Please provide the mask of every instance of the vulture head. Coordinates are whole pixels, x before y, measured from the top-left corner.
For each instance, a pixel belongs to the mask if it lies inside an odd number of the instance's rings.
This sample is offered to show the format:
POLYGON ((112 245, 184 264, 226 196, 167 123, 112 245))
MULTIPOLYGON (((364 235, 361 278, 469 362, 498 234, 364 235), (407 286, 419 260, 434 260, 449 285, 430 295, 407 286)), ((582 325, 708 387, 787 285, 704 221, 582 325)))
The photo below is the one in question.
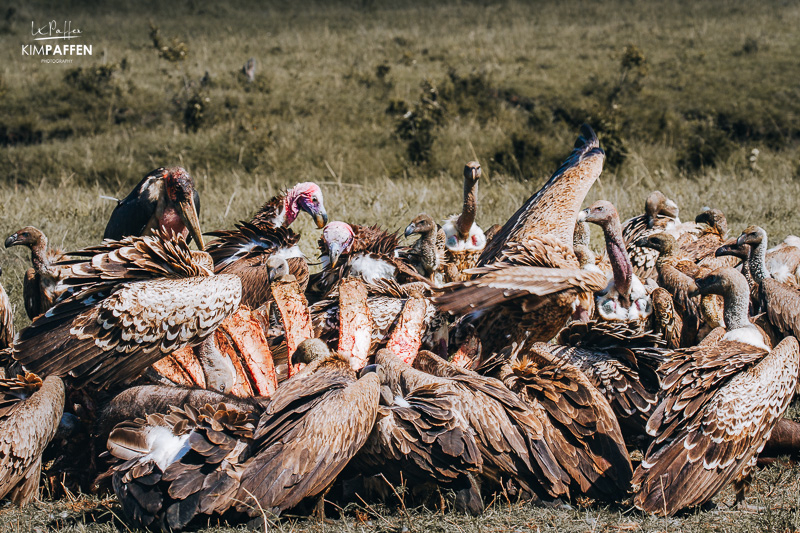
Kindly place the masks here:
POLYGON ((323 341, 318 338, 309 338, 300 343, 291 358, 292 365, 305 364, 309 364, 314 361, 322 359, 330 355, 330 351, 328 347, 323 341))
POLYGON ((695 221, 697 223, 704 223, 715 230, 721 235, 726 235, 728 230, 726 217, 720 209, 705 208, 701 213, 696 216, 695 221))
POLYGON ((333 221, 324 227, 322 237, 328 251, 331 266, 335 266, 340 255, 350 249, 354 239, 354 233, 352 228, 349 224, 339 221, 333 221))
POLYGON ((324 205, 322 192, 319 186, 312 182, 304 182, 296 185, 289 191, 287 191, 286 222, 289 224, 294 221, 300 210, 304 211, 312 217, 318 228, 322 228, 326 225, 328 218, 324 205))
POLYGON ((10 235, 5 241, 5 247, 8 248, 12 246, 21 245, 26 246, 32 249, 38 245, 44 244, 46 247, 47 240, 44 234, 38 229, 32 226, 27 226, 10 235))
POLYGON ((594 203, 588 208, 580 212, 578 218, 579 223, 583 221, 596 224, 606 229, 619 224, 619 216, 617 211, 613 204, 604 200, 599 200, 594 203))
POLYGON ((749 286, 743 275, 737 270, 731 267, 720 267, 709 273, 696 279, 697 292, 702 295, 711 294, 716 294, 722 296, 735 293, 749 294, 749 286))
POLYGON ((668 255, 678 248, 676 239, 671 235, 667 233, 657 233, 640 239, 635 242, 635 246, 642 247, 651 248, 659 251, 661 255, 668 255))
POLYGON ((425 234, 436 230, 436 222, 428 215, 423 213, 417 216, 406 228, 404 234, 406 238, 413 234, 425 234))
POLYGON ((199 221, 199 195, 196 190, 192 179, 185 169, 178 167, 164 169, 164 177, 163 177, 166 195, 170 204, 175 208, 183 224, 200 249, 204 250, 204 243, 199 221))
POLYGON ((645 210, 648 228, 652 228, 659 215, 666 216, 672 218, 677 219, 679 211, 677 204, 673 201, 667 198, 664 194, 659 191, 653 191, 646 200, 645 206, 645 210))
POLYGON ((474 183, 478 181, 482 174, 481 166, 478 161, 471 161, 465 165, 464 172, 463 172, 465 180, 469 182, 474 183))
POLYGON ((287 281, 294 280, 294 276, 291 277, 288 263, 286 259, 275 254, 273 254, 267 259, 266 264, 268 271, 268 279, 271 284, 274 280, 287 281))
POLYGON ((737 241, 739 240, 734 238, 727 241, 715 251, 715 257, 726 256, 733 256, 743 260, 748 259, 750 252, 750 245, 746 244, 739 245, 737 241))
POLYGON ((737 240, 737 244, 741 246, 745 244, 755 248, 762 243, 766 244, 767 240, 766 231, 760 227, 753 225, 744 230, 737 240))

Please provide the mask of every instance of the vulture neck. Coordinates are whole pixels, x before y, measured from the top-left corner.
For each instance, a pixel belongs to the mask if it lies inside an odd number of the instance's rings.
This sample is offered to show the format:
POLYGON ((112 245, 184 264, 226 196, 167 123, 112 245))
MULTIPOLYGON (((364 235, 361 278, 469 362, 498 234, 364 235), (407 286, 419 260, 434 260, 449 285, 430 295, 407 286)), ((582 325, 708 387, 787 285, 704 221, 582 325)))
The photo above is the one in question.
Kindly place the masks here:
POLYGON ((40 273, 45 270, 49 266, 49 262, 47 259, 47 251, 48 243, 47 238, 42 234, 30 248, 31 252, 31 260, 35 271, 40 273))
POLYGON ((290 189, 286 195, 283 204, 283 212, 276 217, 281 219, 281 225, 288 228, 298 216, 297 195, 293 189, 290 189))
POLYGON ((753 280, 750 264, 749 254, 741 259, 741 272, 745 278, 749 286, 752 287, 755 283, 754 278, 753 280))
POLYGON ((749 317, 749 306, 750 300, 748 283, 741 277, 737 276, 731 280, 732 284, 723 292, 724 310, 723 314, 726 328, 729 331, 736 329, 747 327, 752 327, 749 317))
POLYGON ((435 228, 420 235, 420 246, 426 269, 430 271, 435 270, 437 266, 436 264, 437 260, 436 253, 437 229, 435 228))
POLYGON ((633 272, 632 265, 628 256, 622 234, 620 222, 618 217, 614 217, 613 219, 602 226, 604 233, 606 243, 606 247, 613 273, 615 286, 620 296, 623 305, 630 307, 630 295, 633 272))
POLYGON ((761 283, 763 280, 771 277, 766 267, 767 238, 762 238, 761 242, 757 246, 752 246, 749 259, 749 266, 752 278, 757 283, 761 283))
POLYGON ((677 246, 667 243, 662 250, 658 250, 659 254, 656 263, 656 267, 659 272, 663 265, 673 259, 677 256, 677 246))
POLYGON ((477 205, 478 179, 474 180, 465 176, 464 183, 464 196, 462 212, 459 216, 455 224, 459 239, 463 241, 468 240, 471 229, 476 217, 477 205))

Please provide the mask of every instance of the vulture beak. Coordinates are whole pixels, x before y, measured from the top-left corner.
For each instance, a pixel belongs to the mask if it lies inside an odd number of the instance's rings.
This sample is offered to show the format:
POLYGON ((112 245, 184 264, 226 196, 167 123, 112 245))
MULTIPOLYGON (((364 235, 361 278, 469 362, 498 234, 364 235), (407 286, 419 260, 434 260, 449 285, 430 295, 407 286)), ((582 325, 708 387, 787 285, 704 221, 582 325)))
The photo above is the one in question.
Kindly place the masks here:
POLYGON ((190 195, 188 199, 177 202, 178 204, 180 215, 189 232, 190 236, 196 241, 198 247, 201 251, 205 249, 204 241, 203 239, 198 216, 192 195, 190 195))
POLYGON ((336 243, 331 243, 329 246, 329 253, 330 263, 331 267, 335 267, 342 252, 340 244, 336 243))
POLYGON ((328 221, 328 217, 326 211, 323 206, 320 205, 319 210, 311 214, 318 228, 321 229, 326 225, 328 221))
POLYGON ((747 235, 743 234, 739 236, 736 242, 737 245, 740 246, 747 244, 746 241, 746 236, 747 235))
POLYGON ((18 234, 15 233, 8 237, 5 241, 5 247, 8 248, 16 244, 18 238, 18 234))
POLYGON ((580 211, 577 218, 577 221, 580 222, 587 220, 587 219, 589 215, 589 210, 587 209, 583 209, 585 210, 580 211))
POLYGON ((415 232, 415 225, 412 221, 406 228, 404 234, 405 237, 408 237, 415 232))

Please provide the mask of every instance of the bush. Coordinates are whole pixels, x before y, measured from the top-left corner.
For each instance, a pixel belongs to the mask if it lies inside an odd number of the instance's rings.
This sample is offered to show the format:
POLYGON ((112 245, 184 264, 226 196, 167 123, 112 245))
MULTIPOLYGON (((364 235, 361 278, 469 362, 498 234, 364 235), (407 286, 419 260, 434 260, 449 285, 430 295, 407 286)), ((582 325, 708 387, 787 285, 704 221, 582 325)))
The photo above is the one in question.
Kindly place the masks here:
POLYGON ((687 171, 694 172, 707 167, 714 167, 719 163, 725 160, 731 153, 735 146, 727 134, 716 126, 713 120, 707 118, 696 120, 691 127, 691 131, 682 148, 679 152, 677 163, 680 168, 687 171))

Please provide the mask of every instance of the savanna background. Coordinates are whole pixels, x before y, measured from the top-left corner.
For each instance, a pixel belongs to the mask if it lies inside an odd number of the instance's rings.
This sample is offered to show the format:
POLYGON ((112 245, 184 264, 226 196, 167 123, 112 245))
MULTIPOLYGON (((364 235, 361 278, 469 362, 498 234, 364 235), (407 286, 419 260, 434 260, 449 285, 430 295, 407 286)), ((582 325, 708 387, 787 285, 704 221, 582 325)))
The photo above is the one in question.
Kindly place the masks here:
MULTIPOLYGON (((690 220, 706 205, 724 210, 733 234, 754 222, 765 227, 772 243, 800 230, 795 214, 800 175, 800 3, 786 1, 742 2, 723 0, 650 3, 629 1, 453 2, 378 1, 263 3, 223 3, 199 0, 132 2, 123 6, 99 2, 11 0, 0 9, 0 230, 3 238, 25 224, 44 230, 53 245, 70 250, 98 242, 115 203, 101 196, 123 197, 146 173, 160 166, 182 165, 191 173, 201 194, 203 229, 222 229, 247 216, 272 195, 303 180, 321 184, 330 218, 400 229, 422 210, 440 219, 460 210, 463 164, 477 158, 483 166, 478 223, 484 228, 503 221, 548 178, 569 151, 583 121, 594 127, 607 154, 604 172, 586 200, 610 199, 625 218, 642 212, 646 194, 658 188, 680 204, 682 220, 690 220), (94 45, 92 57, 75 56, 72 64, 46 64, 20 53, 21 45, 32 43, 31 22, 43 23, 69 20, 84 33, 77 43, 94 45), (249 82, 241 67, 252 56, 257 62, 256 78, 249 82)), ((664 520, 647 517, 624 504, 608 507, 580 501, 556 510, 496 500, 482 517, 470 518, 439 509, 407 509, 401 486, 385 506, 354 505, 330 523, 286 519, 272 525, 281 530, 483 531, 794 531, 800 528, 800 469, 784 463, 758 472, 746 508, 730 509, 732 492, 721 493, 718 508, 664 520)), ((109 531, 126 528, 113 499, 79 495, 53 502, 46 498, 22 513, 7 507, 0 510, 0 529, 7 531, 109 531)), ((0 251, 2 283, 15 306, 17 327, 27 324, 21 298, 21 280, 29 259, 23 248, 0 251)), ((318 233, 307 216, 294 224, 304 235, 302 249, 314 261, 318 233)))

